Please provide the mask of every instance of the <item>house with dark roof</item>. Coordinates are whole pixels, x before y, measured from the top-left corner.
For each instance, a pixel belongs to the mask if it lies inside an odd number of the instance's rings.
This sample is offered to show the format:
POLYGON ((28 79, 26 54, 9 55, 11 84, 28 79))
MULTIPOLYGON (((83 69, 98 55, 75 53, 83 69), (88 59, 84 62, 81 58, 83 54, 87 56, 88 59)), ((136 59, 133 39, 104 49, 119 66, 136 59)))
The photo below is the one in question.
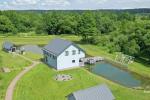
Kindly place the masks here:
POLYGON ((115 100, 115 98, 108 87, 106 86, 108 85, 102 84, 104 85, 100 85, 92 87, 82 90, 81 90, 74 92, 68 96, 68 100, 115 100))
POLYGON ((9 42, 10 41, 5 41, 2 46, 3 50, 4 50, 8 52, 15 52, 16 50, 16 48, 13 43, 9 42))
POLYGON ((57 38, 53 40, 47 45, 41 50, 43 50, 44 58, 45 63, 48 64, 48 65, 53 67, 58 70, 62 70, 76 67, 83 66, 84 64, 81 59, 85 57, 85 51, 77 45, 75 43, 65 40, 57 38))

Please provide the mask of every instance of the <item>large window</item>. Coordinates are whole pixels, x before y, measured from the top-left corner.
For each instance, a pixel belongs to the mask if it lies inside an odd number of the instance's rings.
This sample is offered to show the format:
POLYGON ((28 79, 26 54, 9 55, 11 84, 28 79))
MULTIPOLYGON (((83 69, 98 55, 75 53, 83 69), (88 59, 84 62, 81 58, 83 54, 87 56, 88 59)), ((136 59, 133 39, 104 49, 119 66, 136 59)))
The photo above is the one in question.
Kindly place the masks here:
POLYGON ((75 55, 76 54, 76 50, 73 50, 72 53, 72 55, 75 55))
POLYGON ((65 56, 68 56, 69 55, 69 51, 65 51, 65 56))

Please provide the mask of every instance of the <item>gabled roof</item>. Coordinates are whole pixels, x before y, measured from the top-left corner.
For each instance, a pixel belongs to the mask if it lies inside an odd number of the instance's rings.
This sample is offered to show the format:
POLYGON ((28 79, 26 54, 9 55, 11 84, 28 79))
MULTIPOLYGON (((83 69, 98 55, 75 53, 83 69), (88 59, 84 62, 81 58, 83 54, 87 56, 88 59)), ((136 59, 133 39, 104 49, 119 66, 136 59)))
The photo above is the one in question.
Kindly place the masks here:
POLYGON ((104 84, 105 85, 100 85, 92 87, 87 89, 81 90, 78 91, 73 93, 72 96, 69 97, 68 100, 114 100, 115 98, 112 94, 108 87, 104 84))
POLYGON ((57 56, 58 56, 66 49, 71 45, 73 45, 83 51, 82 49, 72 42, 65 40, 57 38, 55 39, 50 42, 48 42, 50 43, 43 48, 43 49, 48 51, 56 55, 57 56))
POLYGON ((8 49, 10 49, 14 46, 13 43, 9 42, 10 41, 5 41, 3 44, 3 48, 8 49))

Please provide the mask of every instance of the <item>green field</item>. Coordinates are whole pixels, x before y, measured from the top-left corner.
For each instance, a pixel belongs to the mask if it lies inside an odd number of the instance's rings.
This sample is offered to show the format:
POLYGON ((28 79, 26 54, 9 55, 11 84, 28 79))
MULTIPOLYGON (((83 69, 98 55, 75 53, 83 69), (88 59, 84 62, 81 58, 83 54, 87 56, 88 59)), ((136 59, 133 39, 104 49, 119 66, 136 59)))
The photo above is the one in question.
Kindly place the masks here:
POLYGON ((26 67, 27 66, 31 63, 15 55, 10 54, 2 51, 0 51, 0 54, 2 58, 2 63, 0 67, 0 68, 5 67, 10 68, 10 70, 12 70, 10 73, 6 73, 0 72, 0 78, 1 76, 0 81, 0 100, 3 100, 5 95, 6 90, 10 81, 19 73, 17 72, 19 72, 24 68, 22 67, 26 67))
MULTIPOLYGON (((117 84, 107 80, 101 77, 99 77, 90 73, 85 70, 80 68, 78 69, 70 70, 61 72, 57 72, 43 64, 41 64, 25 75, 19 82, 16 88, 14 96, 14 100, 61 100, 65 100, 65 96, 74 91, 89 87, 98 84, 107 83, 110 88, 117 99, 115 100, 149 100, 150 96, 149 94, 145 94, 143 90, 135 90, 123 87, 117 84), (71 81, 67 82, 58 82, 53 80, 53 77, 58 73, 65 73, 70 74, 75 78, 71 81)), ((80 44, 79 40, 81 39, 80 37, 76 36, 68 36, 64 35, 56 36, 52 35, 54 36, 40 36, 20 37, 14 36, 4 37, 0 37, 0 42, 1 44, 4 40, 8 40, 13 42, 18 45, 29 44, 35 44, 42 45, 46 44, 52 39, 58 37, 70 40, 75 42, 79 44, 87 53, 88 54, 94 56, 101 56, 106 57, 110 59, 115 57, 114 53, 113 55, 108 53, 106 48, 92 45, 84 44, 80 44)), ((134 62, 133 64, 129 65, 128 69, 144 76, 149 77, 150 77, 150 70, 149 65, 144 66, 146 65, 144 63, 134 62)), ((28 52, 25 56, 30 58, 34 60, 37 60, 43 56, 39 55, 29 53, 28 52)), ((6 78, 8 83, 9 83, 10 79, 13 79, 9 77, 12 77, 16 75, 17 74, 11 75, 6 78)), ((15 65, 13 64, 8 64, 7 66, 11 65, 15 65)), ((21 63, 16 63, 19 65, 21 63)), ((21 64, 22 65, 21 67, 25 66, 21 64)), ((6 88, 2 89, 5 90, 5 89, 6 88)), ((8 54, 3 54, 6 55, 8 54)))
POLYGON ((0 100, 4 100, 6 90, 11 80, 25 67, 31 64, 31 63, 27 61, 16 55, 7 53, 1 50, 2 44, 5 39, 4 37, 0 37, 0 51, 1 61, 2 61, 0 65, 0 70, 2 67, 6 67, 10 69, 11 70, 13 70, 9 73, 2 73, 4 72, 0 71, 0 100))
POLYGON ((43 64, 39 65, 35 68, 24 76, 19 82, 15 91, 14 98, 14 100, 67 100, 66 97, 69 94, 75 91, 89 87, 99 84, 107 84, 111 89, 113 93, 116 98, 116 100, 149 100, 150 96, 149 94, 146 94, 142 91, 135 90, 123 87, 117 84, 107 80, 101 77, 99 77, 90 73, 84 69, 81 68, 70 70, 59 72, 56 71, 50 68, 43 64), (66 82, 59 82, 54 80, 54 76, 58 74, 68 74, 73 76, 73 80, 66 82))

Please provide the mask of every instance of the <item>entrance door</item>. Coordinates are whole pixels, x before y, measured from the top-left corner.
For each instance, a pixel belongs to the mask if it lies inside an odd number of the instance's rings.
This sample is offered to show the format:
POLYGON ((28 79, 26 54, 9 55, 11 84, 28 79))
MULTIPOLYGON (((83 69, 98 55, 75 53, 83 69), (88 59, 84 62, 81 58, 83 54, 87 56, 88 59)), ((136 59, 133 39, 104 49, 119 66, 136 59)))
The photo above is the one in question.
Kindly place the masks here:
POLYGON ((79 66, 84 66, 84 61, 82 57, 80 60, 79 58, 79 66))

